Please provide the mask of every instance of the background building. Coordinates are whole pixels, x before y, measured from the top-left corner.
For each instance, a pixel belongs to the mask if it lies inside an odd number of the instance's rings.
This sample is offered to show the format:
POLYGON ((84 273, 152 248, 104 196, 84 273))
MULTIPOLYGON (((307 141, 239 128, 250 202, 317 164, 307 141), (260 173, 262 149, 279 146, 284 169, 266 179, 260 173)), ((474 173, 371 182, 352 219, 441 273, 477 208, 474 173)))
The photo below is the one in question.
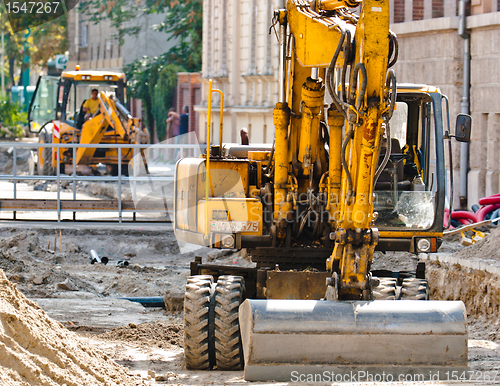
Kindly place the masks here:
MULTIPOLYGON (((199 142, 206 141, 206 133, 208 90, 208 78, 214 79, 214 87, 224 91, 224 142, 239 142, 239 132, 242 127, 247 128, 251 143, 259 143, 272 142, 274 134, 272 111, 277 99, 277 79, 278 43, 275 35, 269 31, 274 10, 283 6, 283 0, 243 0, 239 1, 219 0, 203 0, 203 55, 201 104, 194 109, 200 113, 199 142)), ((214 142, 219 141, 219 96, 213 93, 213 119, 211 136, 214 142)))
MULTIPOLYGON (((225 0, 204 0, 203 58, 201 104, 195 108, 200 114, 199 142, 206 140, 208 78, 214 79, 214 87, 224 91, 224 129, 223 142, 239 142, 239 130, 244 127, 248 129, 251 143, 271 142, 274 135, 272 111, 277 99, 277 80, 278 46, 274 33, 268 34, 274 9, 283 7, 283 0, 244 0, 236 2, 225 0)), ((462 111, 464 40, 458 34, 458 0, 391 0, 391 28, 398 36, 400 45, 399 60, 395 67, 398 82, 424 83, 437 86, 450 98, 450 112, 452 129, 455 116, 462 111)), ((500 158, 498 154, 500 126, 500 73, 497 68, 500 58, 500 0, 473 0, 467 4, 466 22, 471 41, 471 66, 470 111, 473 118, 473 132, 470 147, 470 170, 468 174, 468 198, 469 206, 482 197, 500 191, 500 158)), ((454 206, 458 207, 459 185, 460 145, 454 143, 455 190, 454 206)), ((219 107, 218 96, 214 93, 212 134, 213 142, 218 142, 218 115, 219 107)))
POLYGON ((188 106, 189 110, 189 130, 190 132, 194 131, 198 133, 199 127, 199 116, 198 112, 194 111, 194 107, 201 103, 201 73, 197 72, 196 73, 180 72, 178 76, 176 95, 174 103, 177 112, 182 113, 184 106, 188 106))
MULTIPOLYGON (((81 69, 87 69, 121 71, 127 65, 146 56, 152 57, 159 56, 170 50, 177 43, 175 39, 168 40, 169 36, 166 32, 154 31, 153 26, 161 23, 166 18, 164 14, 139 15, 131 21, 129 27, 142 27, 136 35, 124 35, 123 44, 119 44, 117 29, 113 27, 108 19, 101 20, 98 24, 89 21, 89 16, 82 13, 78 6, 68 12, 68 45, 69 57, 66 68, 69 70, 74 69, 75 65, 79 64, 81 69)), ((142 100, 138 99, 130 99, 130 110, 133 116, 141 118, 144 116, 142 100)))
POLYGON ((151 27, 164 21, 165 15, 161 14, 139 15, 133 21, 133 27, 141 26, 140 32, 133 36, 127 35, 123 36, 124 44, 120 45, 117 36, 118 32, 116 28, 112 27, 110 21, 106 19, 96 24, 89 21, 89 16, 80 12, 78 6, 68 12, 68 36, 69 58, 66 68, 71 69, 78 63, 82 69, 94 69, 121 70, 125 66, 144 56, 158 56, 166 52, 177 43, 175 39, 168 41, 169 34, 156 31, 151 27))

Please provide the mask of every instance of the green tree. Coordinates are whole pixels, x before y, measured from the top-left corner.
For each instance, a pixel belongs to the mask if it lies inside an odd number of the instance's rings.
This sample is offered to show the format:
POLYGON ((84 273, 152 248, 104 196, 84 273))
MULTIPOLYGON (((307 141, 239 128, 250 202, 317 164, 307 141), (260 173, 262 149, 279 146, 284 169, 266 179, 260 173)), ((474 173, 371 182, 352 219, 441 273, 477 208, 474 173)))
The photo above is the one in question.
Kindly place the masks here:
MULTIPOLYGON (((140 30, 140 26, 132 25, 134 19, 142 14, 164 14, 166 19, 160 24, 153 27, 157 30, 164 31, 169 35, 168 40, 176 39, 178 44, 168 52, 169 62, 183 66, 186 70, 197 71, 201 69, 202 36, 202 0, 186 0, 182 1, 176 0, 109 0, 104 2, 100 0, 87 0, 80 3, 80 11, 89 16, 91 21, 97 23, 103 20, 109 20, 118 32, 118 38, 123 42, 123 36, 137 34, 140 30)), ((164 63, 165 59, 160 59, 160 64, 164 63)))
POLYGON ((23 136, 23 122, 26 122, 27 118, 26 114, 21 111, 21 106, 17 103, 13 103, 7 95, 0 95, 0 136, 23 136))
MULTIPOLYGON (((42 24, 31 29, 29 34, 25 33, 28 31, 15 32, 12 27, 6 13, 4 3, 0 1, 0 31, 4 32, 5 40, 5 60, 8 68, 10 84, 14 85, 15 81, 14 77, 16 72, 16 67, 24 70, 23 57, 26 55, 30 57, 30 66, 34 65, 44 67, 48 61, 57 54, 62 54, 66 52, 68 48, 67 35, 67 18, 65 14, 49 22, 42 24)), ((26 26, 30 26, 30 19, 37 16, 28 15, 22 20, 26 26)))
POLYGON ((158 57, 145 57, 134 62, 124 68, 128 81, 130 95, 143 101, 146 113, 145 120, 153 136, 151 128, 155 127, 158 139, 164 140, 166 132, 166 121, 169 108, 172 104, 177 78, 176 73, 182 71, 201 71, 202 43, 202 0, 126 0, 109 0, 103 3, 102 0, 89 0, 80 4, 80 10, 96 23, 106 19, 111 21, 111 25, 117 29, 117 36, 122 45, 124 35, 135 35, 140 31, 140 27, 133 25, 133 19, 139 15, 156 13, 165 15, 164 21, 153 28, 168 34, 168 40, 176 39, 177 44, 167 52, 158 57))

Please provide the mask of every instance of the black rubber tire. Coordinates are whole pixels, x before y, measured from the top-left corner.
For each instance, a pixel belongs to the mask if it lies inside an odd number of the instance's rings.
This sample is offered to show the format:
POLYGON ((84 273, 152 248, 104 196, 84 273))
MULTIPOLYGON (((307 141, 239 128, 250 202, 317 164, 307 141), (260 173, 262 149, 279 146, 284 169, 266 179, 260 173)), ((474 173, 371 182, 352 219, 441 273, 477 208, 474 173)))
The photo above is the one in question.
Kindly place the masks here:
POLYGON ((423 279, 411 278, 407 278, 403 280, 401 291, 401 299, 408 300, 429 300, 429 287, 427 281, 423 279))
POLYGON ((184 351, 186 368, 189 370, 205 370, 210 369, 213 365, 213 359, 211 353, 211 345, 209 337, 210 311, 210 304, 213 291, 212 292, 213 277, 208 275, 190 276, 187 281, 184 302, 184 351))
POLYGON ((381 277, 383 278, 379 278, 380 282, 378 286, 373 289, 373 300, 396 300, 397 279, 393 278, 387 278, 381 277))
MULTIPOLYGON (((106 174, 113 176, 118 176, 118 165, 116 164, 109 164, 107 165, 106 166, 106 174)), ((128 164, 124 163, 126 164, 122 164, 121 171, 122 176, 128 176, 128 164)))
MULTIPOLYGON (((38 159, 37 170, 39 175, 55 175, 55 170, 52 165, 52 148, 47 147, 38 152, 38 159)), ((42 129, 39 134, 39 143, 52 143, 52 133, 44 129, 42 129)))
POLYGON ((215 347, 216 365, 218 370, 243 370, 244 364, 239 324, 238 312, 240 304, 244 301, 245 293, 244 278, 237 276, 231 276, 220 276, 217 283, 215 298, 215 347))

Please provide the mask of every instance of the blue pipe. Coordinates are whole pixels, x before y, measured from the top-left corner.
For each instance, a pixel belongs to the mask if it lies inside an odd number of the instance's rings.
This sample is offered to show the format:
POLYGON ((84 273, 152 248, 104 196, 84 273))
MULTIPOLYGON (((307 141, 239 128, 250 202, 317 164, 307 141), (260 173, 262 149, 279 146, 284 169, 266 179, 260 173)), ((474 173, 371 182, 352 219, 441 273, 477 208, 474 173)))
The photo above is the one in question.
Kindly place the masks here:
MULTIPOLYGON (((492 212, 491 217, 489 218, 493 219, 498 218, 500 217, 500 208, 492 212)), ((492 225, 497 226, 499 225, 499 221, 495 221, 497 222, 493 222, 492 225)))
POLYGON ((145 307, 158 307, 165 308, 164 299, 163 297, 122 297, 118 299, 120 299, 127 300, 132 302, 136 302, 141 304, 145 307))

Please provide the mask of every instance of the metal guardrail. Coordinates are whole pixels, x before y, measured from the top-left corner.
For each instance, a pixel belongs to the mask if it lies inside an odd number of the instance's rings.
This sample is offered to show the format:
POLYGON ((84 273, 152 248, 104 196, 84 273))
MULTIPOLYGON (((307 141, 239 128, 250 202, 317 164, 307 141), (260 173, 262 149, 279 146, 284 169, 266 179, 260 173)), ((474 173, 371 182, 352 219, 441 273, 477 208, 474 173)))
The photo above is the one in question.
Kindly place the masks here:
MULTIPOLYGON (((0 149, 12 148, 13 170, 11 175, 0 174, 0 181, 13 181, 13 199, 5 199, 2 206, 2 198, 0 198, 0 210, 13 211, 13 220, 16 220, 17 207, 22 211, 57 211, 57 222, 61 222, 61 215, 63 211, 73 212, 73 221, 76 221, 76 212, 100 211, 105 212, 117 212, 119 224, 123 222, 123 211, 133 212, 133 221, 136 221, 136 212, 158 212, 161 208, 140 209, 134 208, 133 202, 136 202, 137 192, 137 182, 147 182, 151 184, 158 182, 166 182, 175 180, 173 176, 158 176, 152 175, 142 176, 138 175, 139 166, 138 162, 142 159, 140 153, 141 148, 147 151, 154 149, 176 149, 181 151, 193 149, 195 153, 201 150, 200 145, 182 144, 81 144, 65 143, 61 144, 14 142, 0 143, 0 149), (119 156, 118 165, 118 176, 83 176, 77 174, 76 155, 77 148, 116 149, 119 156), (19 148, 25 148, 30 150, 42 148, 49 148, 56 149, 56 162, 55 175, 50 176, 44 175, 18 175, 17 154, 19 148), (105 206, 94 205, 89 205, 89 200, 76 200, 76 183, 81 181, 108 182, 116 182, 118 186, 118 200, 102 200, 105 206), (54 207, 52 200, 30 200, 30 203, 18 202, 17 185, 21 181, 55 181, 57 186, 57 196, 54 207), (61 174, 60 148, 72 149, 73 153, 72 170, 72 175, 61 174), (132 166, 133 176, 122 176, 122 153, 119 149, 133 149, 132 166), (73 200, 61 200, 61 182, 72 182, 73 200), (122 185, 125 181, 131 184, 133 201, 122 201, 122 185), (45 207, 32 207, 38 203, 45 207)), ((164 210, 167 202, 164 197, 162 202, 164 210)))

